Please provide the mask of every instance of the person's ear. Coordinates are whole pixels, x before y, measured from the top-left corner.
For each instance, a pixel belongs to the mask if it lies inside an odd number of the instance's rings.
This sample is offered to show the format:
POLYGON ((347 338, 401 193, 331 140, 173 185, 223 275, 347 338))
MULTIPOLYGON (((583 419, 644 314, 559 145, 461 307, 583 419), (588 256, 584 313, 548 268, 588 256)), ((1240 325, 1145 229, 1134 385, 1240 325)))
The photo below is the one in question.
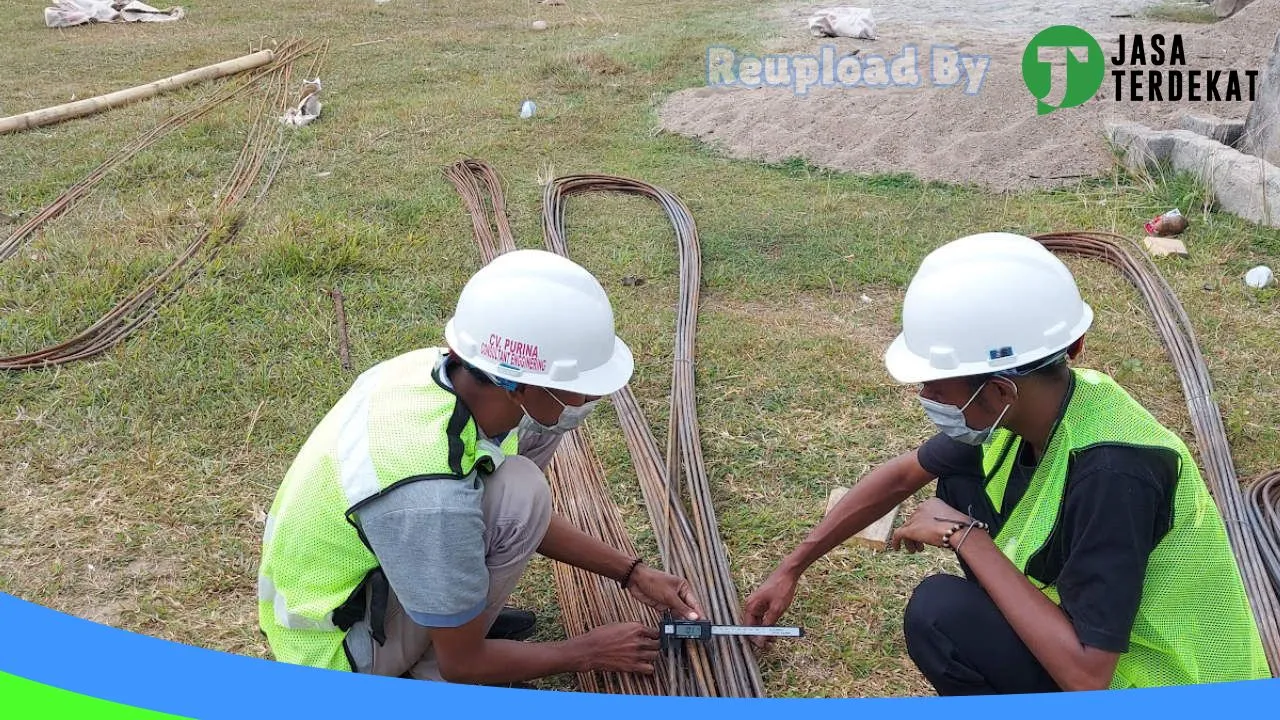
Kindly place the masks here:
POLYGON ((998 377, 993 379, 989 384, 995 387, 997 392, 996 401, 998 406, 1003 407, 1014 402, 1018 396, 1018 391, 1016 383, 1013 379, 1006 377, 998 377))
POLYGON ((1083 336, 1078 339, 1068 347, 1067 352, 1068 358, 1073 361, 1082 353, 1084 346, 1084 339, 1083 336))
POLYGON ((518 404, 523 405, 525 404, 528 392, 530 386, 522 384, 518 384, 514 389, 509 390, 503 389, 504 393, 518 404))

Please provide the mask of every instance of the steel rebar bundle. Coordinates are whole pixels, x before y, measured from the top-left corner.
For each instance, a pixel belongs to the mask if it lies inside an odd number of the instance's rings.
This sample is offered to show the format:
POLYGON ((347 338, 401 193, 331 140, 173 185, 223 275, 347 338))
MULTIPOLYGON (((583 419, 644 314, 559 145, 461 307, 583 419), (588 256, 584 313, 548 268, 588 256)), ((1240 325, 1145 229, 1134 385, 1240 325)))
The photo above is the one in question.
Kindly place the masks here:
MULTIPOLYGON (((738 623, 741 616, 727 558, 719 535, 698 439, 694 396, 692 362, 700 270, 700 257, 696 229, 688 209, 673 195, 650 185, 618 177, 595 175, 560 178, 548 185, 544 199, 544 231, 547 248, 567 256, 564 226, 564 203, 569 195, 593 191, 637 194, 658 201, 675 226, 680 257, 680 291, 667 458, 662 457, 647 421, 628 387, 611 396, 631 454, 665 570, 688 579, 701 605, 716 623, 738 623), (687 478, 692 516, 685 510, 679 483, 682 470, 687 478)), ((673 649, 660 661, 654 676, 586 672, 578 676, 584 690, 644 694, 750 697, 763 696, 763 686, 753 652, 743 639, 721 638, 708 649, 694 645, 673 649)), ((572 524, 628 553, 635 551, 618 511, 608 494, 602 470, 585 434, 578 429, 567 435, 550 468, 554 505, 572 524)), ((658 615, 604 578, 556 563, 555 576, 567 635, 577 636, 600 624, 625 620, 656 624, 658 615)), ((466 159, 447 168, 446 176, 455 184, 471 216, 477 243, 484 261, 516 247, 506 218, 500 180, 489 165, 466 159)))
POLYGON ((1258 539, 1260 552, 1264 563, 1270 576, 1273 589, 1280 595, 1280 471, 1273 471, 1258 478, 1249 486, 1248 495, 1251 527, 1258 539))
POLYGON ((262 201, 284 159, 286 149, 281 131, 268 129, 267 118, 283 108, 294 63, 309 54, 316 54, 309 71, 316 71, 325 43, 291 40, 281 44, 272 63, 252 73, 248 78, 173 116, 110 157, 0 243, 0 262, 14 255, 44 224, 66 213, 87 195, 113 170, 177 128, 183 127, 230 100, 258 88, 253 120, 231 173, 216 196, 220 197, 207 226, 172 263, 153 274, 146 282, 88 328, 68 340, 37 351, 0 358, 0 369, 14 371, 43 368, 72 362, 101 354, 157 315, 161 307, 176 297, 186 283, 200 273, 219 252, 234 240, 246 221, 246 212, 238 207, 258 183, 262 183, 253 205, 254 209, 262 201))
POLYGON ((1155 321, 1156 329, 1175 367, 1188 404, 1189 414, 1202 459, 1203 473, 1223 517, 1229 539, 1241 571, 1273 675, 1280 676, 1280 587, 1275 584, 1275 554, 1267 555, 1267 539, 1275 540, 1280 513, 1275 512, 1275 479, 1265 482, 1269 490, 1254 490, 1272 499, 1269 518, 1249 508, 1233 463, 1229 444, 1217 404, 1214 402, 1212 382, 1189 319, 1176 296, 1147 256, 1127 237, 1100 232, 1049 233, 1033 237, 1053 252, 1073 254, 1109 262, 1138 288, 1155 321), (1272 577, 1268 576, 1268 563, 1271 562, 1272 577))
MULTIPOLYGON (((603 471, 585 434, 576 429, 565 436, 548 469, 554 509, 576 527, 633 556, 635 548, 625 529, 620 513, 608 495, 603 471)), ((623 621, 637 621, 656 626, 658 618, 655 612, 612 583, 597 575, 556 562, 553 570, 566 633, 571 637, 582 634, 601 624, 623 621)), ((469 212, 482 261, 485 265, 498 255, 517 248, 504 211, 505 203, 500 180, 490 165, 465 159, 445 169, 445 175, 455 185, 469 212), (498 228, 496 235, 489 222, 491 216, 498 228)), ((653 695, 666 694, 659 682, 661 672, 651 676, 630 674, 589 672, 577 674, 583 691, 653 695)))
MULTIPOLYGON (((619 416, 666 570, 688 580, 712 623, 742 624, 742 614, 725 547, 720 537, 710 485, 702 455, 697 417, 693 364, 701 272, 700 246, 692 213, 675 195, 647 183, 609 175, 575 175, 554 179, 544 190, 543 227, 547 248, 569 256, 564 222, 566 201, 572 195, 595 192, 637 195, 656 201, 667 214, 675 230, 679 260, 679 283, 666 458, 662 459, 648 423, 628 386, 611 397, 619 416)), ((668 677, 672 693, 732 697, 763 697, 763 684, 752 648, 743 637, 718 637, 706 650, 695 646, 675 650, 668 660, 668 677), (682 654, 689 671, 686 675, 676 671, 682 654)))
MULTIPOLYGON (((740 623, 740 608, 718 529, 698 437, 693 377, 693 354, 700 265, 696 228, 688 209, 674 195, 646 183, 605 175, 577 175, 555 179, 544 191, 543 226, 547 248, 568 256, 564 224, 565 202, 570 195, 589 192, 614 192, 640 195, 660 203, 675 228, 680 259, 680 282, 667 449, 665 459, 629 386, 612 395, 666 570, 688 579, 713 623, 740 623)), ((1188 404, 1208 486, 1219 506, 1274 675, 1280 666, 1280 471, 1262 478, 1250 488, 1247 501, 1236 474, 1219 412, 1212 398, 1212 384, 1187 314, 1152 262, 1127 239, 1109 232, 1048 233, 1034 237, 1051 251, 1102 260, 1119 269, 1140 292, 1154 318, 1157 331, 1176 368, 1188 404)), ((570 516, 571 521, 626 550, 631 547, 616 509, 608 497, 598 463, 584 435, 575 430, 553 462, 558 510, 570 516)), ((746 641, 726 639, 708 649, 691 648, 680 656, 667 655, 659 693, 753 697, 764 695, 758 669, 746 641)), ((485 262, 515 247, 505 213, 498 175, 486 164, 467 159, 446 171, 465 200, 485 262), (486 190, 491 200, 487 207, 482 197, 486 190)), ((592 576, 557 567, 557 587, 570 636, 602 623, 625 619, 651 621, 652 611, 639 605, 624 607, 618 591, 592 576)), ((650 693, 655 689, 629 676, 608 677, 583 676, 584 688, 650 693)))

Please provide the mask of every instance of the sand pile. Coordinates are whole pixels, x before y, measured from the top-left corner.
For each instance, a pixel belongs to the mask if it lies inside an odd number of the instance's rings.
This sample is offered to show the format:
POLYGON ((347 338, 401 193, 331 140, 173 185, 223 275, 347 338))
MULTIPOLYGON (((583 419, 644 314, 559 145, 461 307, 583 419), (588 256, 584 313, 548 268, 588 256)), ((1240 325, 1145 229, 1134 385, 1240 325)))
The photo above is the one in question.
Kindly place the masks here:
POLYGON ((1039 116, 1021 77, 1021 55, 1028 41, 1047 24, 1070 21, 1092 32, 1109 58, 1118 48, 1118 35, 1182 33, 1187 65, 1178 70, 1260 69, 1280 30, 1280 0, 1258 0, 1232 18, 1210 25, 1172 23, 1141 18, 1142 1, 1062 3, 1043 13, 1035 0, 931 4, 924 0, 907 0, 875 11, 881 36, 876 42, 810 38, 805 20, 813 6, 795 6, 775 12, 782 34, 763 48, 734 48, 739 54, 810 53, 820 57, 822 45, 835 45, 835 52, 898 58, 906 47, 915 46, 923 83, 917 88, 814 88, 801 97, 790 88, 694 88, 673 94, 658 113, 664 129, 707 141, 734 156, 772 162, 799 156, 818 166, 860 173, 910 172, 924 179, 977 184, 995 190, 1054 186, 1108 173, 1112 163, 1102 132, 1105 120, 1131 119, 1155 127, 1176 127, 1180 113, 1212 114, 1225 119, 1244 119, 1250 103, 1242 102, 1114 102, 1114 80, 1108 75, 1096 98, 1084 105, 1039 116), (936 87, 929 76, 931 47, 951 42, 961 53, 991 56, 988 72, 976 95, 966 94, 961 87, 936 87))

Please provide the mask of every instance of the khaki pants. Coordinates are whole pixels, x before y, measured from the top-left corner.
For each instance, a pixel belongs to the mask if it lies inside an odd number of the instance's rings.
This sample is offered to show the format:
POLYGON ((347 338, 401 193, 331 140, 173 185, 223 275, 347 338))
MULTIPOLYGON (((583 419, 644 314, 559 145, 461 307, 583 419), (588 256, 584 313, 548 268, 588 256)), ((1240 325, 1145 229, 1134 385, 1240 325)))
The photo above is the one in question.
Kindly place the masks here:
MULTIPOLYGON (((550 522, 551 510, 550 490, 544 472, 561 439, 557 435, 522 437, 519 455, 506 458, 497 471, 484 480, 483 511, 485 526, 486 564, 490 575, 486 607, 482 614, 486 628, 490 627, 514 590, 530 559, 540 545, 550 522)), ((404 611, 393 591, 389 590, 385 618, 385 643, 380 645, 373 639, 369 622, 372 591, 366 592, 366 617, 348 631, 346 641, 355 658, 372 658, 371 662, 357 662, 356 672, 397 677, 405 675, 424 680, 442 680, 428 629, 415 623, 404 611), (360 653, 353 650, 358 644, 362 645, 360 653)))

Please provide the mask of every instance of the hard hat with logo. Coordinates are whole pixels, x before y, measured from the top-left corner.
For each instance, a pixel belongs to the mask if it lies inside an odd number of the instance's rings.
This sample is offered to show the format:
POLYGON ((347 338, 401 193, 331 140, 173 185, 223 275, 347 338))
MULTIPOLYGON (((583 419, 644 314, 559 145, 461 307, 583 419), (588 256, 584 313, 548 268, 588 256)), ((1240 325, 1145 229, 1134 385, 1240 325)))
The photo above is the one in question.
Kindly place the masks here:
POLYGON ((962 237, 935 250, 925 258, 906 291, 902 315, 903 330, 887 350, 884 358, 889 372, 898 382, 913 383, 1007 371, 1065 350, 1089 329, 1094 314, 1082 299, 1070 270, 1051 252, 1031 238, 1010 233, 992 232, 962 237))
POLYGON ((613 393, 626 385, 635 367, 629 347, 615 335, 613 310, 603 287, 589 271, 567 258, 542 250, 516 250, 498 256, 469 280, 460 294, 454 314, 445 327, 446 341, 462 360, 498 378, 531 385, 601 396, 613 393))

